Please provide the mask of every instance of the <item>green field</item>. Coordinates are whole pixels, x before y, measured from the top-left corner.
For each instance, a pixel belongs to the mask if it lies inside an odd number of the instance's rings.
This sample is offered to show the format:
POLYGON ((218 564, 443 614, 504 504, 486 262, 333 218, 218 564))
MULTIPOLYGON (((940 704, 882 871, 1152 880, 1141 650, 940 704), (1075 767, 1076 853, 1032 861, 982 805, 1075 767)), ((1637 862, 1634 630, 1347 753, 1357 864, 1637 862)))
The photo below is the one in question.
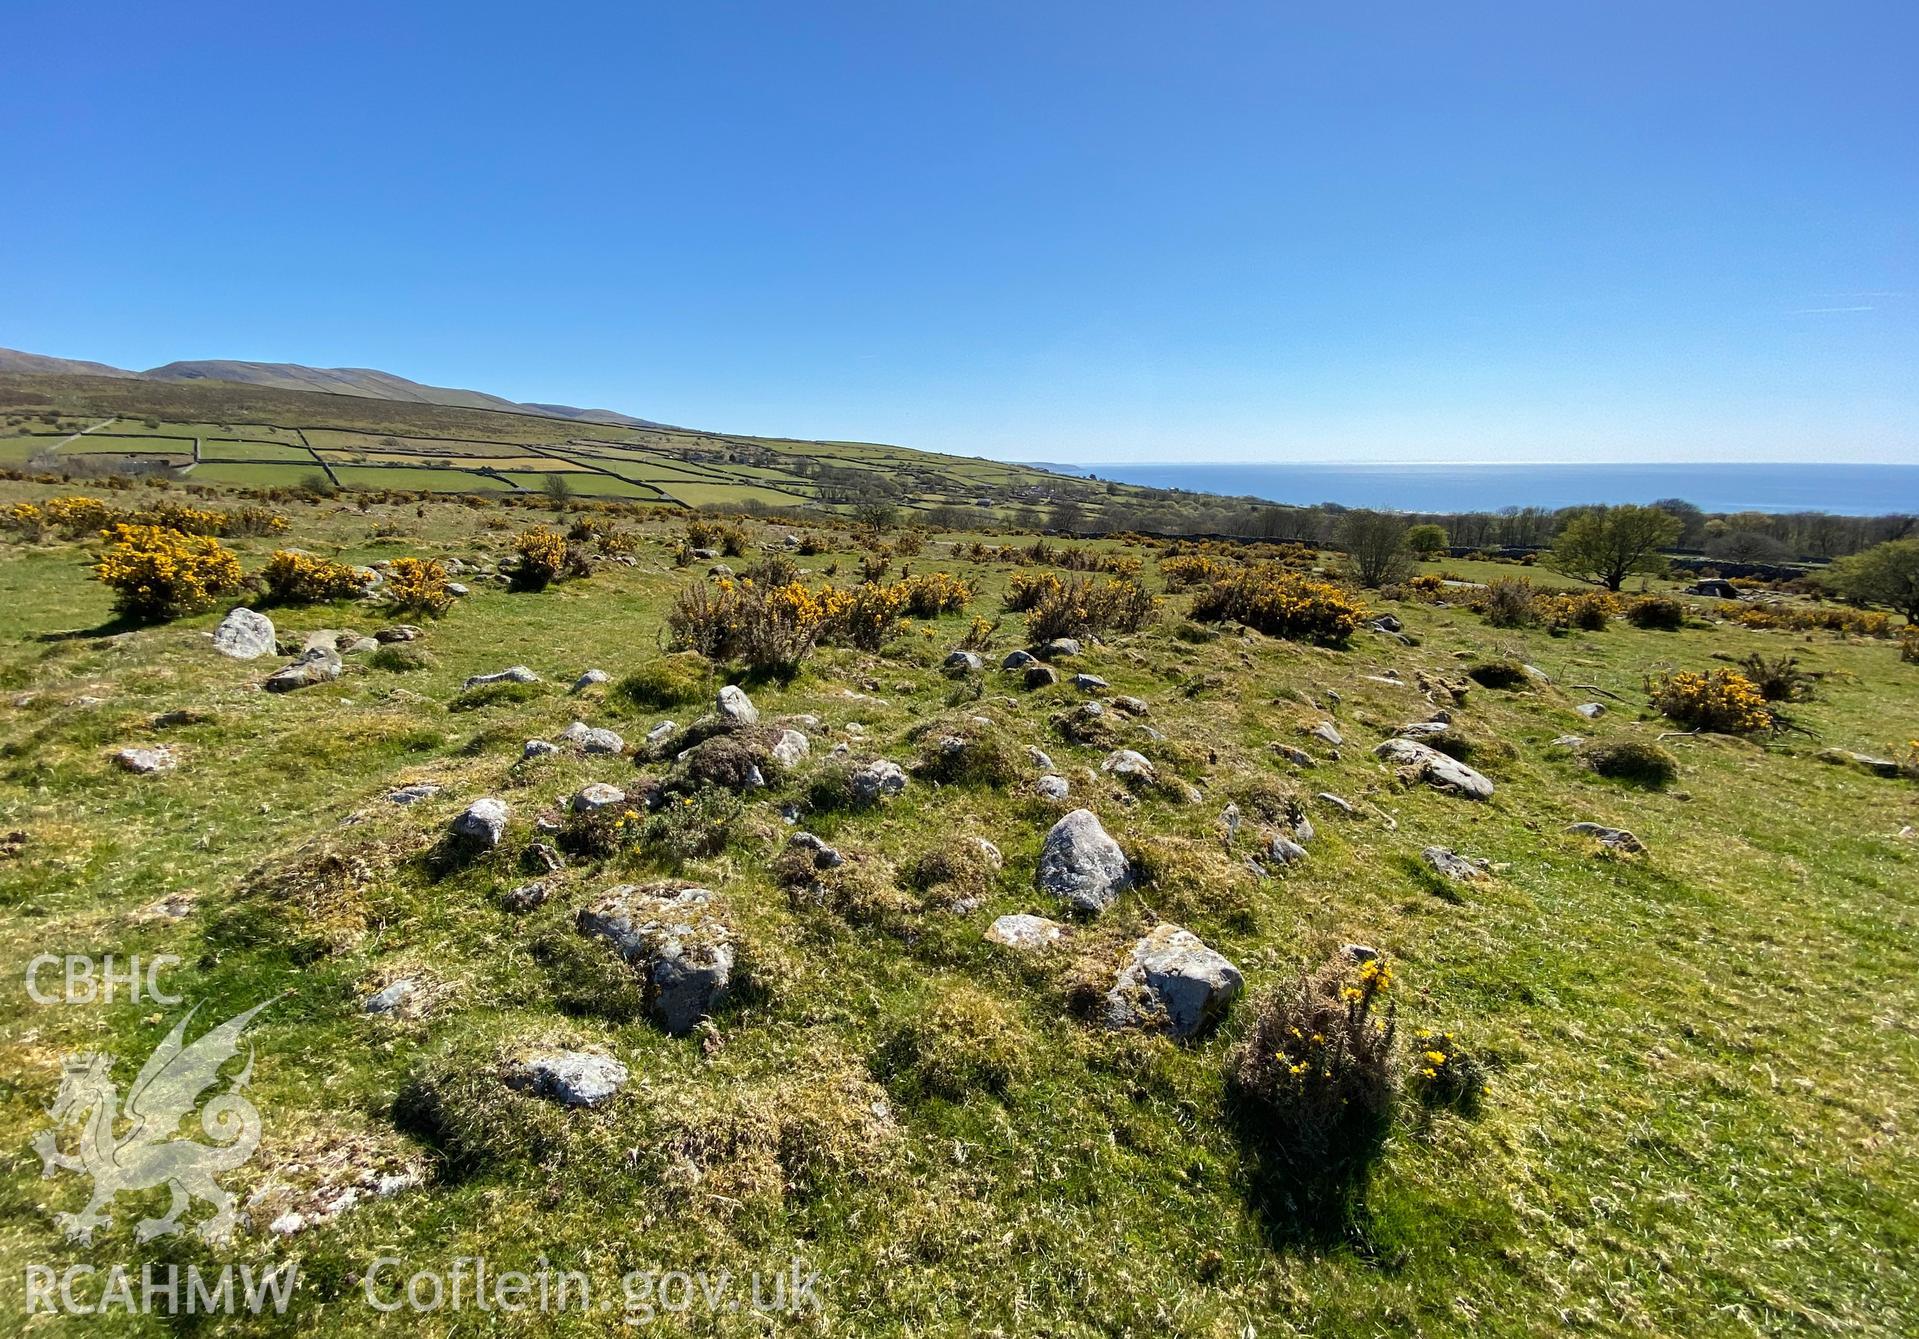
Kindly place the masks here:
MULTIPOLYGON (((89 1245, 65 1241, 53 1218, 85 1199, 82 1177, 42 1178, 29 1141, 48 1125, 65 1054, 107 1051, 122 1088, 184 1010, 143 1001, 18 1009, 0 1019, 2 1271, 17 1280, 31 1261, 297 1264, 301 1289, 285 1317, 197 1323, 194 1333, 413 1334, 419 1322, 362 1300, 368 1262, 480 1256, 501 1271, 552 1261, 616 1292, 626 1270, 775 1268, 796 1257, 820 1274, 821 1315, 802 1321, 661 1319, 667 1333, 1351 1335, 1910 1334, 1919 1309, 1919 1162, 1907 1133, 1918 1107, 1919 782, 1820 761, 1826 747, 1903 759, 1919 734, 1919 670, 1890 639, 1760 631, 1718 622, 1703 601, 1680 631, 1493 629, 1466 608, 1364 598, 1402 619, 1410 643, 1362 628, 1345 647, 1316 647, 1185 619, 1192 596, 1172 593, 1140 631, 1108 634, 1059 667, 1102 677, 1108 736, 1082 743, 1062 732, 1089 694, 999 671, 952 679, 940 667, 976 615, 999 620, 987 664, 1028 639, 1001 601, 1015 578, 1056 569, 1011 561, 1020 533, 951 534, 887 565, 963 577, 976 591, 967 609, 907 625, 878 652, 823 646, 789 679, 720 664, 688 700, 652 706, 614 689, 567 690, 583 669, 656 673, 674 598, 704 574, 675 568, 685 517, 614 515, 637 560, 520 594, 491 579, 527 515, 378 498, 283 500, 284 533, 229 541, 249 572, 287 544, 357 564, 411 554, 462 560, 471 591, 402 658, 350 653, 338 681, 279 696, 256 687, 284 658, 227 661, 205 639, 225 608, 146 626, 115 622, 86 541, 0 537, 0 689, 0 943, 15 964, 39 954, 177 955, 175 986, 212 1021, 272 999, 249 1033, 262 1148, 225 1179, 247 1210, 230 1245, 133 1238, 165 1193, 124 1194, 89 1245), (1224 1071, 1266 995, 1351 942, 1389 955, 1406 1085, 1419 1031, 1444 1030, 1488 1075, 1477 1106, 1455 1109, 1402 1090, 1382 1148, 1335 1222, 1308 1216, 1264 1190, 1265 1163, 1229 1099, 1224 1071), (810 755, 757 791, 693 790, 697 814, 607 854, 569 853, 536 910, 506 910, 537 828, 588 781, 638 788, 677 775, 673 754, 634 756, 658 720, 694 721, 725 678, 742 681, 767 723, 809 716, 810 755), (617 882, 711 888, 740 946, 733 995, 695 1035, 666 1035, 619 957, 575 928, 577 913, 617 882), (1189 1042, 1107 1027, 1088 1009, 1138 936, 1163 921, 1188 928, 1242 971, 1247 992, 1189 1042), (1813 685, 1786 734, 1684 735, 1648 708, 1649 671, 1713 668, 1752 654, 1795 657, 1813 685), (1066 808, 1090 807, 1134 861, 1139 882, 1098 916, 1073 916, 1034 883, 1043 837, 1066 808), (631 1078, 605 1107, 571 1112, 502 1084, 501 1058, 532 1042, 615 1056, 631 1078), (1496 793, 1480 804, 1403 780, 1372 748, 1441 705, 1496 793), (1598 776, 1560 737, 1665 748, 1679 775, 1658 789, 1598 776), (454 815, 482 794, 511 807, 502 847, 463 864, 433 854, 454 815), (908 767, 903 793, 869 809, 835 801, 833 747, 908 767), (785 805, 848 861, 818 887, 781 884, 785 805), (1017 911, 1066 922, 1062 948, 1023 956, 983 939, 994 918, 1017 911), (520 755, 577 719, 622 733, 628 755, 520 755), (1264 856, 1277 800, 1300 804, 1316 830, 1294 866, 1264 856), (1449 884, 1421 861, 1428 844, 1493 862, 1486 878, 1449 884), (1628 827, 1649 849, 1624 857, 1564 831, 1576 820, 1628 827), (1505 657, 1548 674, 1502 690, 1469 683, 1467 669, 1505 657), (137 777, 112 764, 116 749, 166 744, 176 769, 137 777), (1165 784, 1129 785, 1101 766, 1117 746, 1145 754, 1165 784), (972 836, 991 839, 1004 861, 928 882, 972 836), (405 1187, 327 1215, 343 1187, 389 1172, 405 1187), (542 683, 466 693, 464 679, 522 662, 542 683), (980 774, 938 772, 946 734, 982 751, 980 774), (1073 791, 1064 805, 1033 793, 1039 747, 1073 791), (368 1015, 365 1000, 402 978, 417 990, 395 1015, 368 1015), (425 780, 443 788, 418 806, 389 803, 392 787, 425 780)), ((797 561, 811 583, 891 538, 747 521, 739 571, 811 533, 823 551, 797 561)), ((457 1318, 463 1334, 625 1333, 618 1315, 492 1313, 457 1318)), ((266 607, 282 637, 392 622, 379 603, 266 607)), ((77 487, 0 480, 0 511, 77 487)), ((1156 549, 1117 539, 1080 547, 1135 557, 1160 592, 1156 549)), ((90 1334, 173 1334, 162 1323, 102 1316, 90 1334)), ((132 508, 168 495, 137 484, 111 500, 132 508)), ((1512 564, 1427 566, 1509 576, 1512 564)))

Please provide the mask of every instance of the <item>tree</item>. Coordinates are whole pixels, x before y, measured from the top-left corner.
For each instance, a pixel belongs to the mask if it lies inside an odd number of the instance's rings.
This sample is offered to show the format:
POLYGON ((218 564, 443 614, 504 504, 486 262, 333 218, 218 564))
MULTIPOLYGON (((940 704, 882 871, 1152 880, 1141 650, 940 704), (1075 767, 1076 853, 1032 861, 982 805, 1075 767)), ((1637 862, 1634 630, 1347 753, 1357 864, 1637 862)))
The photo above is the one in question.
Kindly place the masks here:
POLYGON ((1087 528, 1087 519, 1085 510, 1075 498, 1063 497, 1053 504, 1050 520, 1052 528, 1066 533, 1076 533, 1087 528))
POLYGON ((1823 582, 1845 599, 1864 604, 1881 604, 1904 614, 1909 624, 1919 625, 1919 539, 1902 539, 1884 543, 1833 562, 1823 582))
POLYGON ((1446 529, 1432 522, 1411 526, 1406 535, 1407 546, 1414 552, 1423 557, 1430 557, 1446 549, 1448 542, 1446 529))
POLYGON ((1404 517, 1396 514, 1367 510, 1353 510, 1340 517, 1337 532, 1340 547, 1346 552, 1355 577, 1364 587, 1376 588, 1403 577, 1411 564, 1407 543, 1408 524, 1404 517))
POLYGON ((1545 562, 1554 571, 1618 592, 1627 577, 1636 573, 1655 574, 1665 570, 1666 564, 1658 549, 1675 541, 1681 530, 1681 521, 1662 509, 1637 505, 1625 505, 1606 508, 1592 508, 1573 514, 1562 528, 1545 562))
POLYGON ((1668 498, 1655 501, 1649 505, 1673 516, 1679 520, 1681 528, 1676 542, 1683 548, 1698 548, 1706 539, 1707 518, 1703 510, 1696 505, 1683 499, 1668 498))
POLYGON ((1787 545, 1768 535, 1749 530, 1739 530, 1716 538, 1707 545, 1707 551, 1711 556, 1741 563, 1775 563, 1789 561, 1793 555, 1787 545))
POLYGON ((553 502, 558 509, 563 509, 572 496, 574 491, 568 480, 561 473, 549 473, 544 476, 543 487, 546 497, 553 502))

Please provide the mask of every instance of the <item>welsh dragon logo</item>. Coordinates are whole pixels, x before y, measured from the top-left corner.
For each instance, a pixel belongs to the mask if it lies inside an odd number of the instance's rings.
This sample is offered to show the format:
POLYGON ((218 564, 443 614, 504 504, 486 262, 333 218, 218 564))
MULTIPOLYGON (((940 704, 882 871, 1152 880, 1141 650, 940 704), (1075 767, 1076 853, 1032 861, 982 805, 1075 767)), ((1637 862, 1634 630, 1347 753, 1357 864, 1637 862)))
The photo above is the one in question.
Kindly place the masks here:
POLYGON ((220 1081, 220 1069, 239 1052, 242 1032, 267 1001, 211 1029, 188 1045, 183 1039, 197 1006, 177 1023, 140 1069, 121 1109, 109 1054, 89 1053, 68 1057, 59 1090, 48 1112, 56 1124, 36 1135, 33 1146, 43 1160, 43 1178, 69 1169, 92 1177, 93 1193, 82 1212, 55 1215, 70 1239, 90 1243, 94 1229, 112 1223, 102 1212, 123 1191, 137 1192, 165 1185, 172 1197, 165 1216, 140 1220, 134 1233, 140 1243, 181 1230, 180 1216, 195 1198, 211 1203, 216 1213, 198 1227, 201 1238, 219 1244, 230 1237, 236 1218, 232 1195, 220 1187, 214 1177, 246 1162, 259 1146, 260 1114, 243 1093, 253 1069, 252 1047, 241 1071, 199 1111, 201 1129, 214 1144, 177 1136, 182 1120, 193 1114, 201 1094, 220 1081), (59 1126, 78 1121, 84 1124, 72 1156, 58 1150, 59 1126), (114 1132, 122 1120, 131 1124, 123 1135, 114 1132))

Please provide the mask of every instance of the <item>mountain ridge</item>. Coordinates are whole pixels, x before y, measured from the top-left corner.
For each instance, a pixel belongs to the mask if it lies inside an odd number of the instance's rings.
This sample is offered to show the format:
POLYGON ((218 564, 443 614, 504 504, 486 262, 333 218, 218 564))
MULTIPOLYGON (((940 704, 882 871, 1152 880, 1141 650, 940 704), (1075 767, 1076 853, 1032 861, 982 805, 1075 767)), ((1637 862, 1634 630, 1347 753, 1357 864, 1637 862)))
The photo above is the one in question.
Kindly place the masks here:
POLYGON ((509 412, 634 427, 667 427, 674 426, 609 410, 540 402, 517 402, 481 391, 433 386, 375 368, 321 368, 298 364, 216 359, 173 361, 141 372, 88 360, 70 359, 0 347, 0 372, 85 375, 167 382, 216 381, 377 399, 509 412))

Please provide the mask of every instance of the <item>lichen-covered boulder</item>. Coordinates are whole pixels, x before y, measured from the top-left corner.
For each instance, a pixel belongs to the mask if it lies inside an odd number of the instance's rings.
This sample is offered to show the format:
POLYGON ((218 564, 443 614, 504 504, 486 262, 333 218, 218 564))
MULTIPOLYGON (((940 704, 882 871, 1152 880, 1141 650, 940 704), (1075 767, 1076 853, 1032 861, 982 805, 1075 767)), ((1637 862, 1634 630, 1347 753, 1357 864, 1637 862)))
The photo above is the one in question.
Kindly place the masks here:
POLYGON ((608 1057, 587 1052, 558 1049, 525 1052, 508 1062, 503 1078, 508 1087, 570 1107, 594 1107, 610 1099, 627 1082, 629 1071, 625 1065, 608 1057))
POLYGON ((249 660, 273 653, 276 646, 276 631, 269 618, 249 608, 237 607, 230 611, 214 631, 212 639, 214 650, 233 659, 249 660))
POLYGON ((698 887, 616 885, 578 913, 576 925, 582 934, 607 940, 645 980, 647 1000, 652 1013, 668 1033, 679 1036, 691 1030, 719 1004, 729 988, 735 960, 734 936, 719 914, 714 893, 698 887))
POLYGON ((1384 741, 1374 751, 1376 756, 1400 765, 1408 775, 1433 787, 1474 800, 1489 800, 1494 793, 1493 783, 1480 773, 1448 755, 1416 740, 1395 738, 1384 741))
POLYGON ((1064 815, 1048 833, 1041 852, 1036 875, 1037 887, 1082 911, 1097 912, 1105 908, 1133 883, 1133 872, 1122 850, 1091 811, 1081 808, 1064 815))
POLYGON ((1231 962, 1186 929, 1170 924, 1160 924, 1136 944, 1106 998, 1105 1021, 1110 1028, 1139 1027, 1160 1030, 1177 1039, 1192 1037, 1217 1019, 1244 987, 1243 976, 1231 962))

